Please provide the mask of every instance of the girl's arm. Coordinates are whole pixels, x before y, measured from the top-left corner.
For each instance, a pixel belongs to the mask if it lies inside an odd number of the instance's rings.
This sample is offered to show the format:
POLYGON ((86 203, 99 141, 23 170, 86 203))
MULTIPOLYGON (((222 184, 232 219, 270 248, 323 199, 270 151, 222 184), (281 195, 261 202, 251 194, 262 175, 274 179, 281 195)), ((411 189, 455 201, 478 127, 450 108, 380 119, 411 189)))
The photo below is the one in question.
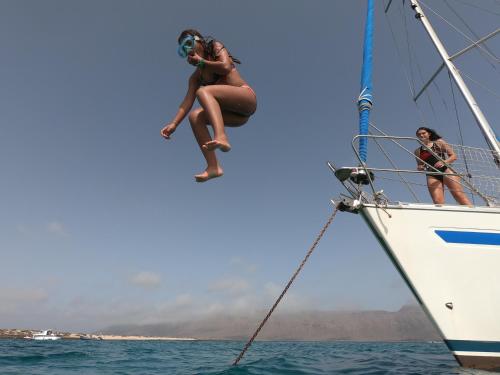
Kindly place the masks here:
POLYGON ((197 69, 190 77, 188 86, 188 90, 186 94, 184 99, 180 105, 177 113, 172 121, 174 123, 178 126, 180 124, 192 107, 196 98, 196 92, 199 87, 199 72, 197 69))
POLYGON ((204 59, 200 56, 196 54, 190 55, 188 57, 188 62, 193 65, 210 68, 214 73, 221 75, 227 75, 233 68, 233 63, 227 51, 221 43, 215 41, 214 49, 216 52, 217 61, 208 61, 204 59))
POLYGON ((196 96, 196 90, 200 87, 199 80, 199 72, 197 69, 191 76, 189 80, 188 89, 183 101, 180 105, 178 110, 172 121, 165 126, 161 131, 161 135, 167 139, 169 139, 171 134, 173 133, 191 109, 194 103, 196 96))

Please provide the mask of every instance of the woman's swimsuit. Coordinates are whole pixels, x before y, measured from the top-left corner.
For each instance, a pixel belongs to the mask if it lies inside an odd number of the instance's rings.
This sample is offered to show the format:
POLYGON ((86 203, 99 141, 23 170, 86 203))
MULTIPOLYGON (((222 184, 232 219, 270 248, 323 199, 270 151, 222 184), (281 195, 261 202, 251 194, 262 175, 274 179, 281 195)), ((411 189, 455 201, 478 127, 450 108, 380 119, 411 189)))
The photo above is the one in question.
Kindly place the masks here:
MULTIPOLYGON (((438 162, 442 162, 446 157, 446 153, 442 149, 434 143, 430 148, 440 159, 435 156, 428 150, 423 148, 423 146, 420 147, 419 158, 425 162, 425 168, 427 171, 436 172, 436 170, 441 172, 445 172, 448 168, 445 164, 441 167, 435 167, 434 165, 438 162)), ((427 175, 435 178, 443 182, 443 175, 433 174, 427 174, 427 175)))
POLYGON ((255 91, 248 85, 245 84, 239 87, 246 88, 251 91, 251 92, 255 97, 255 98, 257 97, 255 91))

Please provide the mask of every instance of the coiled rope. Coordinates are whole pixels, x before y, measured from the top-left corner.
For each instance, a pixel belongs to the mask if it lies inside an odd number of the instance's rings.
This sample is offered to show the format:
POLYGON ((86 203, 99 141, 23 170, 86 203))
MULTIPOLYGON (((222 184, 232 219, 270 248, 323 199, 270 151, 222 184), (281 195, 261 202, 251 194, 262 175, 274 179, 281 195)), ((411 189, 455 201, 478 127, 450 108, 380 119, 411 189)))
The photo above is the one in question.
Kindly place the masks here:
POLYGON ((237 365, 244 355, 247 350, 248 349, 275 309, 290 287, 293 282, 303 267, 314 250, 329 226, 332 222, 338 210, 336 207, 334 211, 318 235, 316 239, 308 251, 305 257, 299 266, 274 304, 256 330, 243 349, 233 363, 233 365, 237 365))

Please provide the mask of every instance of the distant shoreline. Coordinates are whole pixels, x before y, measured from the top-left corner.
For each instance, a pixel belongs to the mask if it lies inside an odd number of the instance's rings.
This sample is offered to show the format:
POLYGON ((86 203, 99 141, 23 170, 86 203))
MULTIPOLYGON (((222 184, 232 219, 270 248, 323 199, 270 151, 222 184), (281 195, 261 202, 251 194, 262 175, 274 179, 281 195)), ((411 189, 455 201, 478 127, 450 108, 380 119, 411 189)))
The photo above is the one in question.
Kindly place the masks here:
POLYGON ((139 340, 148 341, 197 341, 197 338, 174 337, 152 336, 137 336, 129 335, 131 336, 113 335, 98 335, 103 340, 132 340, 141 341, 139 340))
MULTIPOLYGON (((408 305, 395 312, 381 311, 304 311, 292 313, 277 314, 258 338, 259 341, 313 341, 400 342, 440 341, 441 336, 420 307, 408 305)), ((248 340, 260 320, 261 314, 254 313, 246 315, 217 314, 200 319, 184 322, 162 322, 151 324, 124 324, 107 327, 91 332, 71 332, 55 331, 55 333, 65 339, 150 341, 154 340, 173 341, 237 340, 242 341, 248 340)), ((21 338, 32 335, 32 329, 0 329, 0 338, 21 338)), ((41 327, 45 329, 54 327, 41 327)))
MULTIPOLYGON (((104 334, 94 334, 78 333, 60 332, 54 331, 62 340, 95 341, 239 341, 243 342, 249 339, 247 337, 217 338, 204 338, 182 337, 160 336, 132 335, 104 334)), ((436 338, 378 339, 370 338, 341 338, 319 339, 276 338, 257 338, 257 341, 270 342, 379 342, 392 343, 396 342, 403 343, 426 342, 433 343, 441 343, 442 339, 438 337, 436 338)), ((0 340, 27 340, 25 336, 29 336, 40 330, 12 329, 0 329, 0 340)))
MULTIPOLYGON (((79 340, 83 337, 89 340, 97 341, 102 340, 115 341, 119 340, 140 341, 196 341, 199 339, 188 337, 179 337, 157 336, 131 335, 121 335, 99 334, 75 333, 53 331, 64 340, 79 340)), ((0 329, 0 339, 26 339, 27 335, 29 337, 34 333, 40 330, 14 329, 0 329)))

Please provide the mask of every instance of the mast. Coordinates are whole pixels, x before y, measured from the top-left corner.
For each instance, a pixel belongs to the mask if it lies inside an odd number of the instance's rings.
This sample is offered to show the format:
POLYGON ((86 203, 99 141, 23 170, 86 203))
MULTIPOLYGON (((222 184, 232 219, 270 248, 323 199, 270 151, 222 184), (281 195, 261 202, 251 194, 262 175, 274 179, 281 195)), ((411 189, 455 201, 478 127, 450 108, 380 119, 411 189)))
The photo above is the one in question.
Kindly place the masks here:
POLYGON ((421 21, 426 31, 431 39, 443 61, 453 78, 463 96, 475 119, 482 132, 485 139, 490 149, 494 152, 496 162, 500 161, 500 145, 493 130, 487 120, 473 96, 461 76, 459 71, 451 60, 444 46, 441 42, 419 4, 418 0, 410 0, 412 9, 416 12, 415 17, 421 21))
MULTIPOLYGON (((361 90, 358 99, 359 121, 359 135, 368 135, 369 121, 369 116, 373 101, 372 90, 372 65, 373 33, 374 0, 367 0, 367 15, 365 27, 364 42, 363 62, 361 78, 361 90)), ((367 137, 359 137, 359 152, 361 161, 365 164, 367 156, 367 137)))

